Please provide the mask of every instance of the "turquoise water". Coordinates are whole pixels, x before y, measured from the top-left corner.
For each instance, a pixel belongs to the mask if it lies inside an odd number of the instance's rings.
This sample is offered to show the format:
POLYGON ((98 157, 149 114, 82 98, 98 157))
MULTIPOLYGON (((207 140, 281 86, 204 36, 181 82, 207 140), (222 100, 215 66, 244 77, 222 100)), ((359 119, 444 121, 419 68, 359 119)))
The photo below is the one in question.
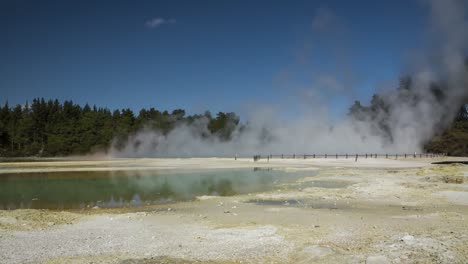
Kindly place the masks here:
POLYGON ((305 175, 298 173, 291 173, 275 170, 234 169, 236 170, 185 171, 148 171, 102 172, 64 172, 42 173, 20 173, 0 175, 0 209, 55 209, 53 210, 91 208, 95 206, 102 208, 125 207, 176 202, 181 201, 191 200, 200 195, 212 195, 227 196, 271 190, 277 184, 295 181, 305 175))

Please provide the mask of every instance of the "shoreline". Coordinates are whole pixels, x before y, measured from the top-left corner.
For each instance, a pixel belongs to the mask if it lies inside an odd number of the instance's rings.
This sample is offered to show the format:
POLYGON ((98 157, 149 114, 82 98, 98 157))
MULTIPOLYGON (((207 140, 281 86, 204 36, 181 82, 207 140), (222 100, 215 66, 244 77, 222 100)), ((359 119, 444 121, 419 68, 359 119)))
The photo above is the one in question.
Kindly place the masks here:
MULTIPOLYGON (((191 263, 196 262, 219 263, 328 263, 371 263, 376 259, 383 263, 466 263, 468 259, 468 205, 463 198, 468 194, 468 166, 455 164, 447 165, 431 165, 434 160, 402 161, 376 159, 359 162, 333 159, 261 161, 214 159, 195 159, 173 160, 150 159, 146 160, 120 160, 114 164, 131 163, 133 167, 165 168, 172 166, 189 169, 208 169, 231 168, 235 166, 276 167, 282 169, 314 169, 318 174, 314 176, 307 175, 292 183, 279 184, 271 191, 231 196, 202 196, 193 201, 138 207, 73 211, 28 210, 0 211, 0 248, 6 249, 0 253, 1 259, 7 263, 30 262, 57 263, 191 263)), ((79 162, 67 166, 82 166, 79 162)))

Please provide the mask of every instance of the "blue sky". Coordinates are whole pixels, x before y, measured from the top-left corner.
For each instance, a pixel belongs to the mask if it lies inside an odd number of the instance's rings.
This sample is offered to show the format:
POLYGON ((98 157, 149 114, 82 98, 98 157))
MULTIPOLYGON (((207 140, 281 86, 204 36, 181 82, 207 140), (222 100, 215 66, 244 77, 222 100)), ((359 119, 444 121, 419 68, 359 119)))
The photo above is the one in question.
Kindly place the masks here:
POLYGON ((35 97, 70 99, 81 104, 88 103, 113 109, 127 107, 137 110, 150 107, 165 109, 183 108, 192 113, 208 110, 242 112, 247 108, 257 104, 286 106, 301 101, 308 103, 307 93, 312 103, 319 100, 331 106, 337 115, 344 113, 353 99, 367 101, 381 84, 396 79, 402 70, 402 63, 408 54, 423 44, 427 15, 419 1, 363 1, 129 1, 68 1, 2 0, 0 4, 0 100, 13 104, 22 103, 35 97))

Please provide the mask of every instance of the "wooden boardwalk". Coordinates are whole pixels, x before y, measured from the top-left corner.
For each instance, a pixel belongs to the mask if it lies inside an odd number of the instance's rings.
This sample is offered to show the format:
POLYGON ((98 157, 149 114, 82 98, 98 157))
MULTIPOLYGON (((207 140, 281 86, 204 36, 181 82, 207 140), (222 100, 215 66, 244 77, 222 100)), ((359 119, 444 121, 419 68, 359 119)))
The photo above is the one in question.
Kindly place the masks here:
POLYGON ((254 161, 265 159, 269 160, 272 159, 301 159, 332 158, 337 159, 341 158, 348 159, 358 159, 365 158, 363 159, 378 158, 384 158, 388 159, 390 158, 394 159, 421 158, 435 158, 448 156, 444 153, 417 153, 409 154, 405 153, 401 154, 395 153, 397 154, 387 154, 367 153, 364 154, 300 154, 284 155, 286 154, 276 155, 271 154, 269 155, 254 155, 253 157, 254 161))

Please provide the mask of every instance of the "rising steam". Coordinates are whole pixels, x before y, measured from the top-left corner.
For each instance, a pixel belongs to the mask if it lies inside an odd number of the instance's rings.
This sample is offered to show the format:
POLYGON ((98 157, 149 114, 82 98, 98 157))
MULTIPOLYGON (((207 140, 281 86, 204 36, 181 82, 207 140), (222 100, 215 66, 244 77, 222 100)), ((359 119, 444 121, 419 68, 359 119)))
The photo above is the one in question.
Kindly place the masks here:
POLYGON ((292 119, 280 120, 272 109, 258 109, 250 115, 246 127, 237 126, 229 141, 221 141, 217 136, 207 137, 201 135, 208 134, 207 125, 208 120, 201 118, 191 125, 181 124, 166 135, 146 128, 131 136, 123 148, 112 147, 108 152, 111 156, 138 157, 147 157, 170 156, 175 157, 198 156, 221 156, 250 155, 258 153, 268 154, 339 153, 359 153, 420 152, 425 142, 449 125, 459 108, 468 98, 468 76, 465 62, 468 37, 466 14, 466 7, 463 1, 451 0, 443 1, 433 0, 425 2, 431 13, 431 46, 424 56, 425 60, 417 61, 410 72, 411 77, 411 89, 387 89, 379 94, 379 98, 382 102, 382 109, 374 109, 372 117, 365 115, 348 116, 339 121, 332 121, 322 108, 316 106, 313 111, 292 119))

